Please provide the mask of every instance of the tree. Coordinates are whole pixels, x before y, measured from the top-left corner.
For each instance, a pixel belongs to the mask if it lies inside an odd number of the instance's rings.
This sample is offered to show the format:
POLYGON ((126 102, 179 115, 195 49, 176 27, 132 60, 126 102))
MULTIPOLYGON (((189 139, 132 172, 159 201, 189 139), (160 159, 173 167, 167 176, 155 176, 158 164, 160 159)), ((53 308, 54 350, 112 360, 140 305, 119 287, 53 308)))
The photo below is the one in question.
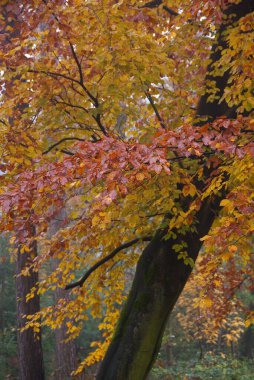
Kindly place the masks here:
MULTIPOLYGON (((16 233, 16 291, 17 315, 17 334, 18 352, 19 374, 21 380, 31 380, 35 379, 44 380, 44 374, 43 357, 41 341, 41 330, 40 326, 36 326, 36 334, 31 330, 21 331, 26 324, 25 315, 36 313, 40 311, 40 297, 37 293, 32 302, 26 299, 27 294, 33 289, 38 289, 38 273, 33 271, 29 271, 30 262, 37 258, 37 243, 34 241, 28 244, 25 249, 21 246, 21 242, 28 238, 33 238, 35 234, 35 227, 28 219, 23 225, 23 229, 16 233), (25 276, 20 275, 25 272, 25 276)), ((3 26, 1 34, 3 46, 8 46, 12 39, 19 38, 20 32, 18 26, 18 19, 17 15, 12 13, 12 8, 6 3, 2 5, 2 12, 3 26)), ((20 121, 29 104, 21 98, 19 101, 13 105, 13 109, 8 113, 4 115, 12 130, 15 130, 16 123, 20 121)), ((15 85, 15 81, 23 80, 19 72, 8 82, 10 93, 3 85, 2 90, 6 97, 11 96, 11 90, 15 85)), ((7 123, 1 119, 1 123, 6 127, 7 123)))
MULTIPOLYGON (((73 289, 74 300, 63 300, 30 318, 27 327, 37 326, 40 316, 45 324, 54 328, 64 322, 71 337, 76 337, 89 313, 95 317, 105 316, 99 328, 103 330, 104 341, 94 343, 97 348, 84 362, 78 370, 101 359, 111 339, 124 293, 124 270, 137 262, 136 273, 131 290, 121 314, 113 337, 96 379, 145 379, 156 356, 167 319, 188 279, 204 241, 208 250, 211 243, 224 252, 228 241, 234 241, 243 234, 246 246, 253 230, 250 220, 253 213, 253 123, 251 116, 253 105, 252 25, 253 5, 248 1, 175 1, 173 9, 170 2, 97 2, 63 1, 30 1, 22 5, 11 5, 11 11, 19 18, 21 34, 6 44, 3 57, 3 83, 9 96, 3 99, 5 113, 2 120, 6 140, 3 163, 5 187, 1 195, 3 213, 1 229, 23 230, 25 219, 36 225, 36 241, 43 242, 39 257, 31 263, 31 269, 37 271, 52 257, 59 259, 58 268, 40 282, 40 293, 56 287, 73 289), (22 98, 30 105, 13 130, 6 120, 10 107, 22 98), (67 211, 65 225, 48 242, 46 234, 50 221, 63 205, 67 211), (84 266, 88 271, 77 281, 73 281, 84 266), (123 251, 131 247, 133 255, 126 255, 123 251), (20 76, 14 85, 10 86, 18 72, 20 76)), ((231 244, 241 251, 242 269, 253 264, 253 258, 241 250, 243 242, 231 244)), ((34 238, 23 240, 24 249, 34 238)), ((33 290, 27 297, 35 296, 33 290)))
MULTIPOLYGON (((17 258, 16 289, 17 310, 18 340, 19 362, 19 371, 20 379, 24 380, 27 379, 44 379, 44 371, 42 350, 41 341, 41 330, 38 323, 34 331, 30 329, 22 331, 26 324, 25 315, 32 315, 40 311, 40 296, 36 293, 32 300, 26 297, 33 288, 37 289, 38 279, 38 272, 28 270, 30 261, 37 257, 37 246, 35 241, 32 242, 27 250, 22 252, 22 248, 18 247, 17 258), (25 282, 23 279, 24 272, 26 277, 25 282)), ((31 227, 31 235, 33 232, 33 227, 31 227)))
POLYGON ((16 346, 17 346, 15 329, 16 325, 16 313, 15 290, 13 277, 15 272, 15 266, 6 259, 8 252, 8 240, 1 237, 0 240, 0 261, 1 265, 0 270, 0 296, 1 298, 0 305, 0 374, 1 378, 12 377, 17 377, 17 357, 16 346))

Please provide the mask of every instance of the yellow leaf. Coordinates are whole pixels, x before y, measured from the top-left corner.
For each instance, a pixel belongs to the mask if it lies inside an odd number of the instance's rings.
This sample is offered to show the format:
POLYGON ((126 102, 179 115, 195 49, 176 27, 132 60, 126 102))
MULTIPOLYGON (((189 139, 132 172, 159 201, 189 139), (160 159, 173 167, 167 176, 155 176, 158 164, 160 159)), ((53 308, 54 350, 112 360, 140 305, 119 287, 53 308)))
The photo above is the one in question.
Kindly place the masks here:
POLYGON ((96 215, 95 215, 92 220, 92 225, 93 227, 97 225, 99 223, 101 219, 96 215))
POLYGON ((213 305, 213 301, 207 296, 202 300, 202 305, 208 308, 209 308, 213 305))
POLYGON ((209 239, 212 237, 208 235, 203 236, 205 237, 200 238, 200 241, 204 241, 209 239))
POLYGON ((145 177, 146 176, 142 173, 138 173, 136 176, 136 179, 139 181, 143 181, 143 180, 145 177))
POLYGON ((230 245, 229 247, 229 251, 233 253, 237 251, 237 246, 233 245, 230 245))
POLYGON ((223 199, 220 203, 220 206, 224 207, 225 206, 229 206, 231 203, 231 201, 227 199, 223 199))

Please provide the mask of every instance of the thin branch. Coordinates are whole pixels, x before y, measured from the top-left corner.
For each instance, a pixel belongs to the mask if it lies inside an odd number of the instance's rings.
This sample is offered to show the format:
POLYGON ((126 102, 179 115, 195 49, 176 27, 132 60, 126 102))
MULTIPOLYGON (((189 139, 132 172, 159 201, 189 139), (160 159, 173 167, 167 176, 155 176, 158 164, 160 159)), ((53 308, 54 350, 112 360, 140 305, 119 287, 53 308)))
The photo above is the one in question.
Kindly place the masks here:
POLYGON ((108 134, 106 130, 102 124, 101 121, 101 115, 99 114, 97 114, 97 116, 92 115, 92 116, 97 123, 100 129, 106 137, 107 135, 108 137, 108 134))
POLYGON ((88 114, 90 114, 88 110, 88 109, 85 108, 85 107, 78 105, 77 105, 63 101, 60 101, 55 98, 51 100, 53 101, 57 104, 62 104, 72 108, 76 108, 84 111, 88 114))
POLYGON ((0 119, 0 122, 6 126, 8 126, 6 122, 2 119, 0 119))
POLYGON ((73 152, 63 149, 61 149, 60 152, 70 156, 74 156, 75 154, 73 152))
POLYGON ((65 290, 71 289, 75 287, 82 286, 87 279, 94 271, 105 263, 112 259, 121 251, 132 246, 133 245, 139 242, 147 241, 151 241, 152 237, 151 236, 147 236, 142 238, 137 238, 130 241, 121 245, 115 249, 108 255, 100 260, 89 269, 80 280, 70 284, 65 287, 65 290))
POLYGON ((49 147, 49 148, 42 153, 44 155, 48 153, 56 147, 62 143, 66 141, 76 140, 79 141, 86 141, 82 138, 74 137, 65 137, 67 138, 63 138, 49 147))
MULTIPOLYGON (((77 84, 82 87, 85 92, 89 97, 96 108, 98 108, 99 104, 98 99, 94 97, 86 87, 83 82, 64 74, 50 71, 40 70, 29 69, 28 71, 29 73, 42 74, 53 77, 54 78, 60 77, 70 81, 77 84)), ((105 128, 101 122, 100 116, 98 113, 97 117, 93 116, 94 119, 97 123, 102 133, 106 136, 108 136, 108 134, 105 128)), ((78 105, 74 107, 78 108, 78 105)), ((76 55, 75 51, 74 52, 76 55)))
POLYGON ((58 104, 63 104, 69 107, 74 108, 80 109, 83 110, 93 118, 96 122, 102 133, 106 136, 108 136, 107 132, 102 123, 101 122, 100 114, 97 114, 96 116, 90 113, 86 108, 82 106, 76 105, 63 101, 59 101, 56 99, 53 100, 58 104))
POLYGON ((90 98, 95 106, 96 107, 98 107, 98 99, 91 94, 91 93, 84 84, 82 68, 77 56, 76 52, 75 51, 74 47, 71 42, 69 42, 72 53, 75 61, 78 68, 80 78, 79 83, 82 87, 86 93, 90 98))
MULTIPOLYGON (((71 42, 69 42, 72 53, 75 61, 78 68, 80 79, 79 83, 85 92, 89 97, 94 105, 98 110, 99 106, 98 98, 92 95, 92 94, 87 88, 84 83, 84 81, 82 69, 81 64, 78 58, 75 50, 74 47, 71 42)), ((107 136, 107 132, 101 121, 101 117, 99 113, 98 114, 98 115, 94 117, 93 117, 96 122, 104 135, 107 136)))
POLYGON ((83 83, 84 82, 83 78, 83 74, 81 65, 79 61, 73 45, 69 40, 69 43, 73 56, 78 68, 80 79, 80 83, 83 83))
POLYGON ((166 7, 164 4, 163 9, 169 13, 169 14, 173 16, 177 16, 180 14, 178 13, 167 6, 166 7))
MULTIPOLYGON (((93 133, 92 136, 91 135, 93 141, 95 142, 100 140, 100 135, 96 132, 95 128, 92 127, 86 124, 82 123, 78 121, 77 120, 74 115, 72 115, 69 111, 65 109, 64 111, 72 121, 73 118, 74 122, 74 123, 78 124, 81 130, 86 130, 93 133)), ((71 129, 77 130, 78 129, 73 127, 73 128, 68 127, 64 130, 71 129)))
POLYGON ((81 85, 79 81, 76 79, 64 74, 56 72, 49 71, 45 70, 40 70, 30 69, 26 72, 38 74, 44 74, 48 76, 55 77, 61 77, 65 79, 78 84, 81 85))
POLYGON ((159 121, 162 128, 166 129, 166 128, 165 124, 164 124, 162 119, 156 106, 151 95, 150 95, 148 91, 145 91, 145 94, 147 98, 149 101, 149 102, 153 109, 158 120, 159 121))
POLYGON ((214 152, 203 152, 202 155, 198 156, 199 155, 182 156, 177 156, 172 158, 168 158, 167 161, 176 161, 186 159, 202 159, 205 155, 205 157, 214 156, 214 152))

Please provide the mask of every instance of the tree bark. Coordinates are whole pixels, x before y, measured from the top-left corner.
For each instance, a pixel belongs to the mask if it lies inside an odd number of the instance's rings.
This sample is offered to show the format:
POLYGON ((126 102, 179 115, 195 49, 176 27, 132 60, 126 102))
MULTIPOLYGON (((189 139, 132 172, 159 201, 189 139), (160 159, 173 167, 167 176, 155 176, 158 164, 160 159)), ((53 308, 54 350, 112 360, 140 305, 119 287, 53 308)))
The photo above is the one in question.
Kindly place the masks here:
MULTIPOLYGON (((16 289, 17 308, 18 342, 19 375, 19 380, 44 380, 44 376, 43 357, 41 341, 41 330, 38 326, 39 331, 35 335, 33 330, 30 328, 22 332, 21 329, 25 326, 26 322, 25 316, 30 314, 32 315, 40 311, 40 296, 35 292, 35 297, 27 301, 26 300, 26 295, 30 292, 32 288, 38 288, 38 272, 30 270, 28 276, 20 275, 21 271, 26 268, 37 255, 37 245, 35 241, 30 245, 30 251, 28 252, 21 253, 20 248, 18 249, 17 264, 16 289)), ((31 226, 31 233, 33 233, 33 226, 31 226)))
MULTIPOLYGON (((97 375, 96 380, 145 380, 157 355, 167 320, 191 273, 192 269, 189 265, 185 265, 183 260, 179 260, 172 246, 186 242, 188 255, 195 261, 202 245, 200 238, 207 234, 220 209, 220 201, 225 195, 215 196, 205 200, 196 215, 196 232, 190 231, 183 235, 177 231, 173 231, 177 237, 174 239, 164 240, 165 231, 159 229, 153 239, 144 250, 138 262, 132 287, 126 303, 121 314, 113 337, 97 375)), ((224 20, 218 32, 216 44, 212 47, 211 58, 211 64, 208 68, 207 79, 214 79, 221 95, 222 95, 230 75, 228 71, 221 77, 212 77, 212 64, 220 58, 221 52, 220 48, 225 49, 224 33, 228 25, 254 10, 254 1, 244 0, 231 6, 225 12, 226 20, 224 20)), ((225 102, 218 104, 218 102, 208 103, 206 93, 200 100, 197 112, 198 116, 207 115, 211 120, 223 115, 232 118, 236 116, 236 110, 228 107, 225 102)))
MULTIPOLYGON (((76 369, 78 365, 77 351, 76 340, 71 340, 65 343, 67 336, 67 329, 65 325, 61 325, 58 329, 55 330, 55 349, 56 361, 54 375, 54 380, 67 380, 71 379, 71 373, 76 369)), ((49 228, 49 237, 51 237, 59 231, 62 227, 66 218, 66 212, 64 208, 62 208, 55 217, 52 221, 49 228)), ((54 300, 56 304, 61 298, 70 299, 70 295, 63 289, 57 288, 54 293, 54 300)), ((52 264, 52 269, 55 270, 59 263, 59 259, 53 259, 52 264)), ((74 378, 78 380, 81 380, 82 376, 81 375, 74 378)))
MULTIPOLYGON (((39 326, 39 331, 36 337, 31 329, 22 332, 20 331, 25 324, 25 320, 24 315, 37 313, 40 309, 40 298, 36 293, 34 298, 26 302, 26 295, 30 293, 31 289, 38 286, 38 272, 29 271, 29 276, 20 276, 21 271, 28 266, 32 259, 37 256, 37 246, 35 240, 29 248, 29 252, 21 253, 20 249, 18 246, 17 262, 16 285, 17 319, 17 324, 18 330, 17 335, 18 347, 19 369, 19 376, 20 380, 44 380, 43 356, 41 342, 41 331, 39 326)), ((2 50, 8 49, 11 44, 12 39, 18 38, 20 34, 19 16, 16 12, 12 10, 12 6, 15 6, 15 2, 5 1, 1 6, 1 15, 5 25, 1 31, 2 36, 1 43, 2 50)), ((29 105, 22 100, 14 106, 12 115, 8 117, 11 128, 15 128, 15 119, 20 120, 29 105)), ((27 233, 31 237, 35 235, 34 226, 29 225, 27 233)), ((19 74, 12 80, 23 80, 19 74)), ((20 231, 16 234, 19 235, 20 231)))
POLYGON ((164 232, 159 230, 151 242, 144 250, 137 265, 134 281, 126 304, 122 312, 113 338, 96 378, 98 380, 138 380, 145 379, 149 372, 158 352, 164 330, 168 317, 183 289, 192 269, 189 265, 184 264, 183 260, 179 260, 173 248, 174 244, 180 244, 184 241, 188 245, 187 254, 195 261, 202 245, 200 238, 207 234, 215 217, 213 209, 218 210, 220 201, 217 199, 210 204, 207 200, 201 208, 197 216, 199 223, 196 234, 190 232, 181 237, 180 233, 176 239, 163 240, 164 232))
MULTIPOLYGON (((77 349, 75 340, 71 340, 66 343, 64 342, 67 337, 67 330, 65 325, 61 325, 58 329, 55 330, 56 354, 56 361, 55 376, 55 380, 70 380, 72 371, 74 371, 78 367, 77 349)), ((68 294, 62 289, 57 289, 55 293, 55 299, 56 301, 61 298, 69 298, 68 294)), ((81 376, 79 376, 74 379, 81 379, 81 376)))

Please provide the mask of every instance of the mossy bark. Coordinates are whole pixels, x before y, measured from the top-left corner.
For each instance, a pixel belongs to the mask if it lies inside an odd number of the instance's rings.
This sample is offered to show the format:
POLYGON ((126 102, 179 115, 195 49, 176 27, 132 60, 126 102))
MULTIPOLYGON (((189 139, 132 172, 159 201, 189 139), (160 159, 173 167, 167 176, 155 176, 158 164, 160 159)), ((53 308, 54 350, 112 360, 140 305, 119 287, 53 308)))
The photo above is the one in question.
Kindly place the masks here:
MULTIPOLYGON (((178 260, 172 245, 184 242, 187 246, 188 255, 195 261, 202 245, 200 238, 207 234, 216 216, 220 210, 220 202, 225 193, 204 201, 195 219, 195 232, 188 232, 183 235, 177 231, 173 231, 178 238, 167 240, 163 239, 165 231, 159 230, 153 239, 144 250, 137 265, 134 281, 129 296, 119 319, 114 336, 98 372, 96 380, 142 380, 146 379, 158 352, 167 320, 190 275, 192 268, 184 264, 183 260, 178 260)), ((211 52, 211 63, 208 68, 207 79, 214 80, 219 91, 222 96, 231 74, 227 70, 222 77, 213 77, 211 72, 213 65, 220 57, 222 52, 226 45, 224 38, 226 28, 243 16, 254 11, 254 1, 244 0, 231 6, 225 12, 225 18, 218 32, 217 41, 214 45, 211 52)), ((209 104, 207 100, 208 96, 205 94, 200 100, 197 112, 197 116, 207 115, 212 120, 220 116, 225 115, 230 118, 236 117, 236 109, 228 107, 224 101, 220 104, 214 102, 209 104)))
POLYGON ((184 264, 183 260, 178 260, 173 245, 184 241, 187 245, 187 254, 195 261, 202 244, 200 238, 207 234, 215 217, 214 211, 219 209, 219 198, 212 202, 206 201, 197 214, 198 223, 195 233, 189 232, 183 236, 179 234, 177 239, 163 240, 164 231, 158 231, 151 243, 144 250, 138 263, 134 280, 128 299, 120 318, 113 338, 97 376, 96 380, 138 380, 145 379, 151 368, 160 346, 161 340, 168 317, 184 287, 192 269, 189 265, 184 264))

